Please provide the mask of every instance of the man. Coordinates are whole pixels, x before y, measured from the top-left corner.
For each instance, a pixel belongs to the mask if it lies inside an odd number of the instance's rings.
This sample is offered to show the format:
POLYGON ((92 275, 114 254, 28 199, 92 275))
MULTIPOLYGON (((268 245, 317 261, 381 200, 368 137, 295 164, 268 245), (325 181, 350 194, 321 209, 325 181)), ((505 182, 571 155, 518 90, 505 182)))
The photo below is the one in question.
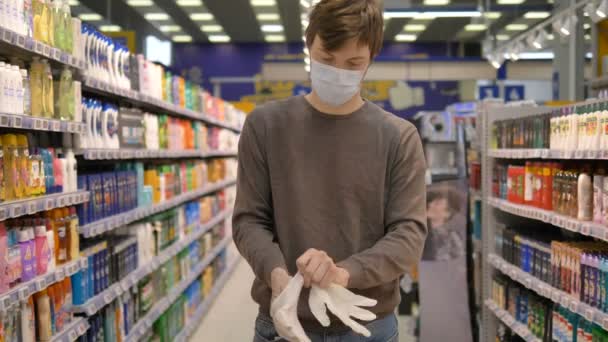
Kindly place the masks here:
POLYGON ((308 291, 303 291, 298 307, 298 316, 308 336, 314 341, 397 341, 397 324, 394 311, 399 302, 399 278, 413 265, 419 261, 426 236, 425 161, 419 136, 414 126, 363 99, 360 94, 361 83, 374 57, 379 53, 383 37, 383 13, 376 0, 323 0, 312 9, 305 41, 310 51, 312 93, 267 104, 256 109, 247 119, 240 139, 237 196, 233 221, 235 243, 256 274, 251 294, 260 307, 255 340, 259 342, 280 340, 269 315, 270 303, 283 289, 297 271, 304 276, 306 288, 315 285, 325 288, 334 282, 359 294, 379 301, 372 310, 379 318, 365 326, 373 333, 370 339, 357 336, 334 318, 329 328, 324 328, 315 320, 308 306, 308 291))

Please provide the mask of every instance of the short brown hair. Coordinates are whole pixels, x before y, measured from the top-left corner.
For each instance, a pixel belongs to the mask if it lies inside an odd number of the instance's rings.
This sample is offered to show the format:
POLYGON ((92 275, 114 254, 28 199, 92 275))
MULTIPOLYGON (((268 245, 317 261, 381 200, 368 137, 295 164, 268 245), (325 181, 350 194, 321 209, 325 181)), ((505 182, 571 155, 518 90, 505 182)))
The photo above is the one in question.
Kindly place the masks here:
POLYGON ((383 38, 383 14, 380 2, 382 0, 321 0, 312 10, 309 20, 309 24, 305 33, 307 46, 311 46, 317 33, 322 40, 325 50, 332 51, 338 49, 348 40, 353 38, 358 37, 359 43, 369 45, 372 59, 378 54, 382 46, 383 38))

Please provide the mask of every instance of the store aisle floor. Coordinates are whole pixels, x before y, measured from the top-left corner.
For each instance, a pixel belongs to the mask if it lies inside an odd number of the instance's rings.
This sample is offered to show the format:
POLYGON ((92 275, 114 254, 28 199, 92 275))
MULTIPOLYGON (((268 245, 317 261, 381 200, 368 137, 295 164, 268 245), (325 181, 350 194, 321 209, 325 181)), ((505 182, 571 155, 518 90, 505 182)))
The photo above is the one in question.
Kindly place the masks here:
POLYGON ((244 260, 240 260, 239 264, 215 302, 197 330, 192 336, 191 341, 204 341, 249 342, 253 340, 254 328, 254 322, 257 315, 258 307, 256 303, 251 299, 250 292, 250 287, 254 279, 254 275, 249 266, 244 260))

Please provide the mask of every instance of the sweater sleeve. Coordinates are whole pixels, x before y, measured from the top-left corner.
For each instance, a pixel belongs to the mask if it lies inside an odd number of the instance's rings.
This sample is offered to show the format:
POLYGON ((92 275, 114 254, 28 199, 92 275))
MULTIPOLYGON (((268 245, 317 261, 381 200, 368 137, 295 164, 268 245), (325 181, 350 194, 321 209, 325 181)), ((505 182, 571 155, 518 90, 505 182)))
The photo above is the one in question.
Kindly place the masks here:
POLYGON ((420 139, 416 130, 413 128, 403 133, 395 153, 389 175, 389 186, 385 213, 384 226, 386 234, 370 248, 354 255, 338 263, 339 267, 345 268, 350 275, 348 288, 365 289, 378 286, 396 280, 420 260, 427 233, 426 218, 426 186, 425 179, 426 163, 420 139))
POLYGON ((239 159, 237 181, 237 192, 233 217, 233 238, 239 251, 251 266, 257 278, 266 282, 269 287, 271 286, 270 275, 273 269, 280 267, 287 269, 283 255, 275 239, 272 202, 268 167, 262 138, 265 133, 263 123, 260 116, 253 113, 247 119, 240 138, 238 155, 239 159))

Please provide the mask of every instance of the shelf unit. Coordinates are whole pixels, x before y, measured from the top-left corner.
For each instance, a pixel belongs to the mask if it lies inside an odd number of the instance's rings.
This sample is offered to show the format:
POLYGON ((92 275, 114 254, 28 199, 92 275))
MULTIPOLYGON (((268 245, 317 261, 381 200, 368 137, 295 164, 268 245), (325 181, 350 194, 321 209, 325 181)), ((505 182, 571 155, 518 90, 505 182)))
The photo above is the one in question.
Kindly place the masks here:
POLYGON ((21 216, 34 214, 43 211, 84 203, 89 201, 90 195, 89 191, 79 191, 75 192, 51 194, 42 196, 0 203, 0 221, 12 218, 16 218, 21 216))
POLYGON ((75 317, 71 323, 60 332, 53 336, 50 341, 53 342, 72 342, 76 341, 79 337, 84 335, 88 329, 89 325, 88 321, 84 318, 80 317, 75 317))
POLYGON ((227 236, 199 263, 186 279, 183 280, 176 286, 162 299, 157 302, 144 317, 141 317, 137 323, 133 327, 130 333, 124 339, 125 342, 132 341, 137 341, 151 328, 153 324, 187 288, 193 281, 197 279, 206 268, 232 241, 232 236, 227 236))
POLYGON ((507 311, 499 308, 497 304, 489 299, 485 301, 485 306, 500 320, 508 327, 523 339, 527 342, 543 342, 538 338, 527 328, 527 326, 521 323, 516 321, 514 317, 507 311))
POLYGON ((584 303, 563 291, 559 290, 527 273, 519 268, 507 262, 499 256, 491 253, 488 257, 488 262, 495 268, 513 280, 536 292, 540 296, 544 297, 567 308, 571 311, 580 315, 606 329, 608 328, 608 314, 605 313, 584 303))
POLYGON ((199 306, 193 316, 188 321, 180 333, 175 337, 174 341, 179 342, 186 342, 189 337, 195 332, 204 316, 207 314, 212 305, 219 295, 232 274, 236 269, 241 260, 239 256, 235 261, 232 261, 215 283, 212 290, 199 306))
POLYGON ((140 149, 86 149, 77 151, 77 154, 82 155, 85 160, 123 160, 146 159, 199 158, 230 157, 236 157, 237 153, 236 151, 214 151, 204 152, 196 150, 162 150, 140 149))
POLYGON ((87 262, 86 258, 82 258, 82 259, 70 262, 64 265, 58 266, 55 270, 51 271, 46 274, 38 276, 27 282, 18 285, 7 292, 0 295, 0 312, 5 311, 17 304, 22 300, 26 300, 30 296, 35 293, 45 289, 51 285, 61 281, 67 277, 73 275, 81 269, 87 267, 87 262))
POLYGON ((79 134, 84 133, 86 129, 86 125, 80 122, 62 120, 40 117, 35 117, 27 115, 10 114, 0 113, 0 127, 20 129, 35 131, 44 131, 53 132, 72 133, 79 134))
POLYGON ((569 151, 545 149, 492 149, 488 151, 488 156, 493 158, 510 159, 563 159, 584 160, 588 159, 603 160, 608 159, 608 151, 594 150, 583 150, 569 151))
POLYGON ((157 111, 167 112, 171 114, 188 118, 202 121, 208 124, 228 129, 236 132, 240 132, 241 128, 223 122, 217 119, 204 114, 193 111, 162 100, 137 91, 119 88, 105 82, 89 77, 85 76, 83 80, 83 91, 91 92, 99 95, 108 96, 117 99, 130 102, 141 107, 157 111))
POLYGON ((122 294, 137 284, 141 279, 157 270, 162 265, 182 251, 186 247, 216 225, 226 219, 232 210, 226 210, 221 212, 208 222, 197 227, 188 236, 181 240, 176 242, 164 250, 151 261, 141 266, 120 281, 114 284, 94 297, 90 298, 87 302, 81 305, 74 306, 72 311, 76 313, 85 313, 90 316, 95 314, 99 310, 109 304, 122 294))
POLYGON ((86 66, 85 61, 77 58, 67 53, 43 43, 35 40, 29 37, 24 36, 5 28, 0 28, 0 49, 10 52, 15 56, 20 57, 30 57, 34 56, 43 57, 48 59, 55 64, 66 65, 76 69, 84 70, 86 66))
POLYGON ((111 216, 89 224, 80 226, 78 231, 86 238, 96 236, 123 226, 141 219, 167 210, 192 200, 220 190, 230 186, 236 184, 236 180, 233 179, 212 184, 200 189, 181 194, 161 203, 155 204, 150 206, 140 207, 121 214, 111 216))

